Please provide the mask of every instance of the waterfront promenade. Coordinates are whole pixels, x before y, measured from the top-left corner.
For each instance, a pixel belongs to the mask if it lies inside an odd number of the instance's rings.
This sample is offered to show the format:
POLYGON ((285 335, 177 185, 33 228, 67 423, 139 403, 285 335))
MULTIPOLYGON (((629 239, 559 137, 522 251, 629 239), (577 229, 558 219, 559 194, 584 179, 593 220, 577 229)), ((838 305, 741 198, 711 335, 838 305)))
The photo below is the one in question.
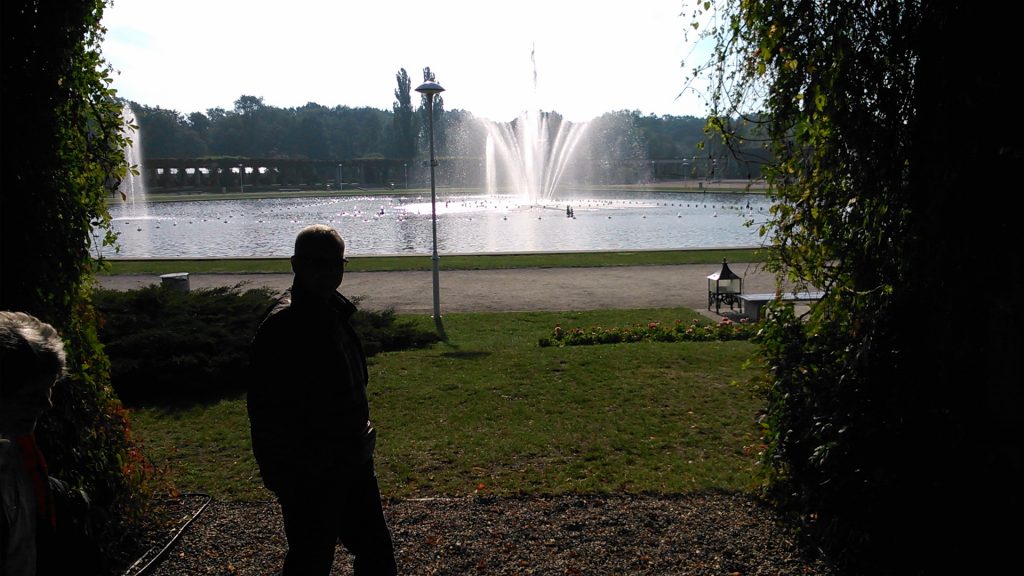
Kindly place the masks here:
MULTIPOLYGON (((684 265, 593 267, 583 268, 534 268, 499 270, 442 270, 440 274, 441 312, 517 311, 661 308, 682 307, 705 311, 707 306, 707 276, 721 267, 713 264, 688 264, 684 265)), ((348 296, 360 299, 360 306, 369 309, 392 309, 398 313, 433 313, 431 271, 400 271, 396 272, 347 272, 340 290, 348 296)), ((190 289, 240 285, 244 287, 264 286, 276 290, 283 290, 291 284, 292 274, 189 274, 190 289)), ((744 279, 743 290, 748 293, 771 292, 775 290, 775 278, 765 271, 760 263, 729 263, 730 268, 744 279)), ((162 282, 158 275, 115 275, 98 277, 100 285, 109 289, 127 290, 162 282)))

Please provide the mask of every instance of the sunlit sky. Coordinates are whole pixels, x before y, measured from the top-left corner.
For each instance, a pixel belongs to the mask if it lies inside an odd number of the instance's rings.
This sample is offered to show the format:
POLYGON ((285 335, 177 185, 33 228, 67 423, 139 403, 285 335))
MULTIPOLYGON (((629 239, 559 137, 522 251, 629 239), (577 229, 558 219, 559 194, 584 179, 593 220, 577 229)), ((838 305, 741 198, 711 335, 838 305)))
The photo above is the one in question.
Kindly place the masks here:
POLYGON ((492 120, 510 120, 524 110, 554 110, 571 120, 584 121, 610 111, 635 110, 643 114, 704 116, 706 108, 696 91, 683 91, 688 73, 705 58, 687 43, 689 0, 355 0, 115 0, 102 20, 107 29, 102 54, 116 71, 113 85, 119 96, 149 106, 175 110, 183 114, 215 108, 232 109, 240 95, 262 97, 265 105, 294 108, 312 102, 326 106, 363 106, 391 110, 398 70, 405 67, 414 88, 422 82, 422 68, 429 66, 447 92, 443 93, 445 109, 461 109, 492 120))

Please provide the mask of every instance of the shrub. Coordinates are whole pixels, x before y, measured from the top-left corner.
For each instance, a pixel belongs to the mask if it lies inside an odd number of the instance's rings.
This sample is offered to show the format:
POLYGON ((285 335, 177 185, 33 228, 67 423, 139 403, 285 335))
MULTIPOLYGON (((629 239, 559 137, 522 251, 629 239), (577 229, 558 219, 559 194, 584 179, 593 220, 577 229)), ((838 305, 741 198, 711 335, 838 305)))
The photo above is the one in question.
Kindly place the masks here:
POLYGON ((408 321, 399 321, 393 310, 371 311, 361 309, 352 317, 352 324, 362 339, 364 350, 368 357, 382 352, 403 350, 423 347, 439 341, 439 336, 435 332, 422 330, 413 323, 408 321))
MULTIPOLYGON (((151 285, 142 289, 122 292, 103 290, 96 291, 96 307, 101 316, 100 340, 104 345, 112 366, 111 379, 120 399, 127 404, 162 403, 200 400, 224 397, 244 391, 249 364, 249 346, 258 324, 277 297, 276 292, 263 288, 243 290, 238 286, 196 290, 182 292, 151 285)), ((361 334, 367 354, 427 345, 438 340, 436 335, 417 330, 410 322, 399 322, 392 311, 375 312, 359 310, 352 320, 355 329, 361 334)))

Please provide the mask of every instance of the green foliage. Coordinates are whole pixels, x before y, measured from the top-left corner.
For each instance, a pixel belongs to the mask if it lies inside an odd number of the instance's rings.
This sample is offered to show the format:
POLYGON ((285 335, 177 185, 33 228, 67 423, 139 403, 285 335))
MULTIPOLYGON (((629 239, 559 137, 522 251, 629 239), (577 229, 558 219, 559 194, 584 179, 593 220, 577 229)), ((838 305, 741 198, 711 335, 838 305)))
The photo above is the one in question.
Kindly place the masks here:
MULTIPOLYGON (((433 95, 432 107, 428 107, 429 97, 424 94, 420 94, 420 107, 418 111, 419 119, 417 123, 420 130, 421 156, 429 157, 428 129, 432 126, 433 132, 433 142, 438 154, 446 154, 448 141, 448 127, 444 104, 443 93, 433 95)), ((423 82, 436 82, 436 74, 427 66, 422 69, 423 82)))
MULTIPOLYGON (((113 387, 126 404, 178 404, 226 397, 245 390, 249 371, 250 354, 249 345, 260 322, 278 295, 264 287, 242 291, 239 286, 207 289, 182 292, 155 285, 132 291, 96 290, 95 297, 101 328, 99 336, 111 361, 113 387)), ((436 335, 397 319, 392 311, 378 312, 359 310, 353 318, 352 323, 363 339, 365 352, 370 355, 385 351, 419 347, 437 341, 436 335)))
MULTIPOLYGON (((773 233, 769 269, 800 283, 828 288, 826 299, 805 324, 783 310, 772 315, 762 343, 772 377, 767 387, 766 463, 772 473, 774 491, 803 513, 817 519, 809 525, 836 557, 851 566, 888 553, 883 519, 904 471, 893 459, 894 440, 900 436, 899 411, 913 408, 899 404, 900 386, 893 376, 899 367, 892 327, 893 311, 905 290, 910 230, 910 182, 905 177, 912 137, 914 47, 903 35, 917 27, 920 17, 917 2, 882 2, 871 15, 859 4, 807 5, 775 0, 750 2, 731 12, 729 36, 738 44, 721 48, 724 59, 744 50, 757 55, 743 62, 728 88, 722 83, 718 89, 735 94, 756 84, 767 86, 765 126, 776 161, 765 169, 774 201, 770 222, 762 229, 773 233)), ((728 140, 735 137, 715 113, 711 123, 728 140)))
POLYGON ((742 321, 737 323, 723 317, 718 323, 711 323, 696 319, 687 324, 680 319, 670 324, 658 322, 650 322, 622 328, 617 327, 605 328, 598 326, 584 328, 576 327, 564 329, 559 325, 554 328, 550 339, 540 339, 540 346, 563 346, 639 342, 667 342, 749 340, 757 335, 759 327, 742 321))
POLYGON ((415 155, 416 138, 414 128, 414 115, 411 100, 411 80, 406 71, 403 67, 396 75, 397 87, 395 91, 395 100, 393 104, 393 149, 395 157, 405 160, 411 160, 415 155))
MULTIPOLYGON (((896 1, 811 3, 794 0, 753 0, 740 3, 699 3, 694 15, 699 29, 712 8, 718 24, 704 32, 718 48, 705 69, 713 83, 711 126, 729 142, 738 136, 723 119, 737 116, 737 107, 752 102, 769 140, 773 162, 766 170, 775 204, 763 231, 772 235, 768 267, 786 279, 827 289, 827 295, 805 320, 781 310, 772 315, 762 342, 770 374, 767 384, 766 459, 773 493, 799 513, 821 546, 852 573, 947 573, 961 567, 999 566, 989 551, 1008 548, 989 512, 1021 498, 1006 478, 1022 474, 1021 458, 1009 455, 1014 416, 1021 408, 1019 386, 1010 385, 1002 350, 1022 340, 1010 320, 983 320, 986 345, 954 326, 955 302, 979 292, 977 281, 1002 267, 989 243, 1011 239, 1010 226, 963 199, 985 165, 988 186, 1006 186, 1022 155, 1015 129, 958 124, 950 116, 975 113, 982 99, 1006 94, 1010 87, 1002 68, 989 62, 1009 28, 958 4, 896 1), (949 495, 972 494, 973 504, 949 495)), ((1021 291, 1020 262, 1011 262, 1005 273, 1007 294, 1021 291)), ((1018 320, 1021 312, 997 304, 998 314, 1018 320)))
POLYGON ((116 561, 119 540, 141 512, 142 477, 125 475, 125 468, 136 462, 127 422, 109 383, 108 364, 97 339, 90 292, 94 264, 90 251, 97 243, 114 241, 104 201, 109 185, 124 175, 127 167, 122 150, 126 141, 121 130, 121 107, 109 85, 110 70, 99 54, 103 31, 100 22, 106 2, 102 0, 73 0, 66 2, 20 1, 3 2, 3 169, 0 173, 0 252, 0 308, 28 312, 57 327, 66 342, 70 375, 54 388, 54 407, 42 419, 36 432, 53 476, 66 480, 72 491, 88 495, 92 506, 72 514, 69 523, 89 527, 107 562, 116 561))
POLYGON ((275 295, 264 289, 241 291, 236 288, 220 288, 182 292, 155 285, 138 290, 126 292, 98 290, 95 295, 97 309, 101 319, 100 338, 111 361, 113 386, 122 400, 130 405, 146 401, 168 401, 174 399, 218 396, 244 389, 245 372, 248 365, 248 346, 262 315, 273 301, 275 295))

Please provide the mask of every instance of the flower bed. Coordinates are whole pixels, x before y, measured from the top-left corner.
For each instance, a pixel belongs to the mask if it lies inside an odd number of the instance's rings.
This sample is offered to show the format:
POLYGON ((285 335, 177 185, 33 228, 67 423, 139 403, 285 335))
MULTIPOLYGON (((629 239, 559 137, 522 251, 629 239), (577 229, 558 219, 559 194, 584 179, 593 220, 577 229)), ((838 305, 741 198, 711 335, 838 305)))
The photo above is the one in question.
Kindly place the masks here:
POLYGON ((748 340, 758 335, 758 327, 745 321, 735 322, 723 317, 718 323, 708 323, 695 319, 689 324, 684 324, 680 319, 671 324, 652 322, 645 325, 639 324, 624 328, 616 327, 607 328, 598 326, 586 328, 573 327, 566 329, 557 324, 553 329, 551 338, 540 339, 539 346, 555 346, 586 345, 651 341, 656 342, 748 340))

